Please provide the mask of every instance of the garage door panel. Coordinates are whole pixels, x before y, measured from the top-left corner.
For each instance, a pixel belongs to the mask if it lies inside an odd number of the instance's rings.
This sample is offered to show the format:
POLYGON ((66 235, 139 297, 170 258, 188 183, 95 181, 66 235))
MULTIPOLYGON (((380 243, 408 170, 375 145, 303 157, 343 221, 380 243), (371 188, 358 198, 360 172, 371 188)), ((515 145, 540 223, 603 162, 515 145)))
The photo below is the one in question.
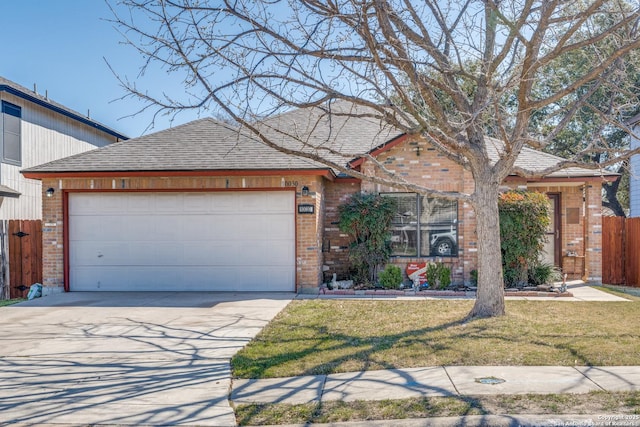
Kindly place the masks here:
POLYGON ((77 215, 99 215, 107 213, 118 213, 126 211, 128 201, 124 198, 118 197, 118 193, 99 193, 101 194, 86 193, 80 198, 73 197, 69 202, 70 209, 77 215))
POLYGON ((182 213, 184 205, 184 195, 181 193, 158 193, 155 197, 155 212, 162 214, 165 213, 182 213))
POLYGON ((212 199, 208 193, 188 193, 184 195, 184 213, 208 213, 212 211, 212 199))
POLYGON ((261 290, 272 289, 275 291, 290 291, 282 284, 289 283, 295 280, 295 273, 290 268, 286 267, 271 266, 265 269, 265 273, 264 288, 261 290))
POLYGON ((178 241, 182 240, 184 232, 183 225, 185 221, 185 218, 176 214, 170 214, 168 215, 157 215, 153 216, 154 225, 153 240, 158 241, 178 241))
POLYGON ((212 233, 211 228, 212 217, 209 215, 189 215, 183 222, 183 231, 182 238, 185 240, 210 240, 215 238, 215 234, 212 233))
POLYGON ((281 214, 279 215, 272 215, 268 216, 268 221, 266 225, 267 235, 268 240, 276 239, 282 239, 287 238, 284 236, 292 236, 294 233, 294 225, 292 219, 287 215, 281 214))
POLYGON ((212 199, 212 213, 235 213, 239 212, 236 200, 238 199, 231 193, 219 193, 212 199))
POLYGON ((289 242, 283 241, 269 241, 267 252, 264 257, 264 265, 283 266, 289 266, 291 261, 290 260, 295 258, 295 249, 291 246, 289 242))
POLYGON ((150 221, 146 215, 130 215, 125 219, 123 219, 123 234, 120 238, 130 241, 153 241, 155 234, 154 223, 150 221))
POLYGON ((260 265, 258 266, 268 265, 267 257, 269 256, 270 246, 266 241, 254 241, 247 245, 244 249, 243 256, 245 260, 251 260, 252 265, 260 265))
POLYGON ((210 225, 211 229, 211 237, 224 240, 236 240, 242 231, 242 221, 238 215, 233 215, 223 214, 221 215, 215 215, 210 225))
POLYGON ((71 290, 149 291, 153 290, 236 291, 293 291, 295 284, 295 230, 294 197, 292 192, 224 192, 220 193, 85 193, 71 194, 69 199, 70 281, 71 290), (101 208, 103 203, 107 206, 108 212, 101 208))
POLYGON ((82 215, 74 218, 73 223, 70 227, 69 232, 69 236, 70 240, 107 241, 112 240, 122 235, 123 223, 123 218, 119 217, 101 215, 89 216, 82 215))
POLYGON ((140 213, 144 214, 146 213, 155 211, 155 194, 140 193, 133 197, 127 197, 127 212, 133 214, 140 213))
POLYGON ((92 266, 121 265, 126 264, 130 258, 130 246, 125 242, 101 242, 81 241, 73 245, 70 252, 71 261, 73 265, 92 266))
POLYGON ((258 240, 258 239, 263 240, 265 239, 265 232, 268 222, 266 218, 247 215, 243 215, 238 217, 238 222, 237 226, 242 232, 242 236, 254 236, 253 239, 258 240))

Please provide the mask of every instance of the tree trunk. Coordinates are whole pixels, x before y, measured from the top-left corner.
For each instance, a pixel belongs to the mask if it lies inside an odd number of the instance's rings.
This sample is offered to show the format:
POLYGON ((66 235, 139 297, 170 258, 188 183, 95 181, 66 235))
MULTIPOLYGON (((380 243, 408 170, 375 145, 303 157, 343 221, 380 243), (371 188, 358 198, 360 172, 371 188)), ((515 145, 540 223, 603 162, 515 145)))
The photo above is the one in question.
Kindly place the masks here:
POLYGON ((476 179, 475 200, 474 208, 476 213, 478 254, 478 277, 477 298, 469 317, 491 317, 505 315, 504 292, 502 262, 500 239, 498 200, 498 184, 481 180, 476 179))

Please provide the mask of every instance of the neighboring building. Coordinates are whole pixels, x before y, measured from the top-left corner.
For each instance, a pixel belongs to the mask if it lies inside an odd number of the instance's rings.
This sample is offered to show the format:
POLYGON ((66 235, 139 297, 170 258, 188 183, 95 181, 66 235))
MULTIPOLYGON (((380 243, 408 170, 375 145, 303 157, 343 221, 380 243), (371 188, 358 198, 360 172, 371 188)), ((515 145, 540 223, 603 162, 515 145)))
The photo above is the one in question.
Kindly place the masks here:
MULTIPOLYGON (((393 262, 403 267, 408 263, 436 259, 451 265, 455 282, 467 281, 478 260, 474 212, 468 204, 423 197, 355 179, 317 162, 283 153, 261 143, 256 137, 211 119, 202 119, 181 126, 24 170, 25 177, 42 180, 44 188, 54 188, 54 196, 45 200, 45 222, 59 225, 44 230, 44 283, 50 293, 56 290, 87 291, 191 290, 208 291, 281 291, 317 292, 323 281, 334 273, 341 279, 348 275, 347 237, 338 230, 338 206, 356 191, 384 193, 399 199, 399 210, 393 225, 393 262)), ((375 173, 370 160, 335 154, 339 150, 356 153, 368 152, 395 174, 438 190, 471 192, 474 186, 470 174, 429 146, 365 116, 346 117, 351 105, 334 103, 330 118, 316 109, 291 111, 261 124, 263 131, 294 147, 303 146, 284 135, 305 136, 306 148, 329 157, 337 165, 346 165, 370 174, 375 173)), ((604 176, 588 169, 573 168, 536 180, 511 175, 504 184, 508 187, 544 192, 551 198, 553 210, 547 259, 578 277, 595 282, 601 281, 601 184, 618 176, 604 176)), ((525 148, 516 165, 542 169, 555 164, 560 158, 525 148)), ((497 159, 500 143, 489 139, 488 151, 497 159)))
POLYGON ((40 181, 28 179, 20 174, 20 170, 123 140, 128 138, 101 124, 15 83, 0 77, 0 219, 42 219, 42 186, 40 181))

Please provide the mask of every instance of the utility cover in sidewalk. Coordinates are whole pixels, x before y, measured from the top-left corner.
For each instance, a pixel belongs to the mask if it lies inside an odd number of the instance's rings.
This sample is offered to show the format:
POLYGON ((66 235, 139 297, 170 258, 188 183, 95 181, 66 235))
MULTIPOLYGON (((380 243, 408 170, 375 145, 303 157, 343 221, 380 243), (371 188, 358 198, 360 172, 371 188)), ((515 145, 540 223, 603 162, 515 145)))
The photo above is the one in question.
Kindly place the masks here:
POLYGON ((477 378, 476 377, 475 382, 483 384, 487 384, 492 385, 500 384, 505 382, 505 380, 500 378, 494 377, 484 377, 482 378, 477 378))

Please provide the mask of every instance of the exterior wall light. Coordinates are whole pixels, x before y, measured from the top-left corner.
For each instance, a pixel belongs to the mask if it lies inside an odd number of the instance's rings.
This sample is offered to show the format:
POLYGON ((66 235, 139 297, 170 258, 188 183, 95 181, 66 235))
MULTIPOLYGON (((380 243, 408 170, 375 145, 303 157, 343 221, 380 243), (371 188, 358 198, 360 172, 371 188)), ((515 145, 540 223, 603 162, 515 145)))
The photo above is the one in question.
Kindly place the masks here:
POLYGON ((46 191, 46 196, 50 198, 51 197, 52 197, 55 191, 54 188, 48 188, 46 191))
POLYGON ((302 189, 302 196, 308 196, 309 194, 309 188, 307 186, 303 186, 302 189))

